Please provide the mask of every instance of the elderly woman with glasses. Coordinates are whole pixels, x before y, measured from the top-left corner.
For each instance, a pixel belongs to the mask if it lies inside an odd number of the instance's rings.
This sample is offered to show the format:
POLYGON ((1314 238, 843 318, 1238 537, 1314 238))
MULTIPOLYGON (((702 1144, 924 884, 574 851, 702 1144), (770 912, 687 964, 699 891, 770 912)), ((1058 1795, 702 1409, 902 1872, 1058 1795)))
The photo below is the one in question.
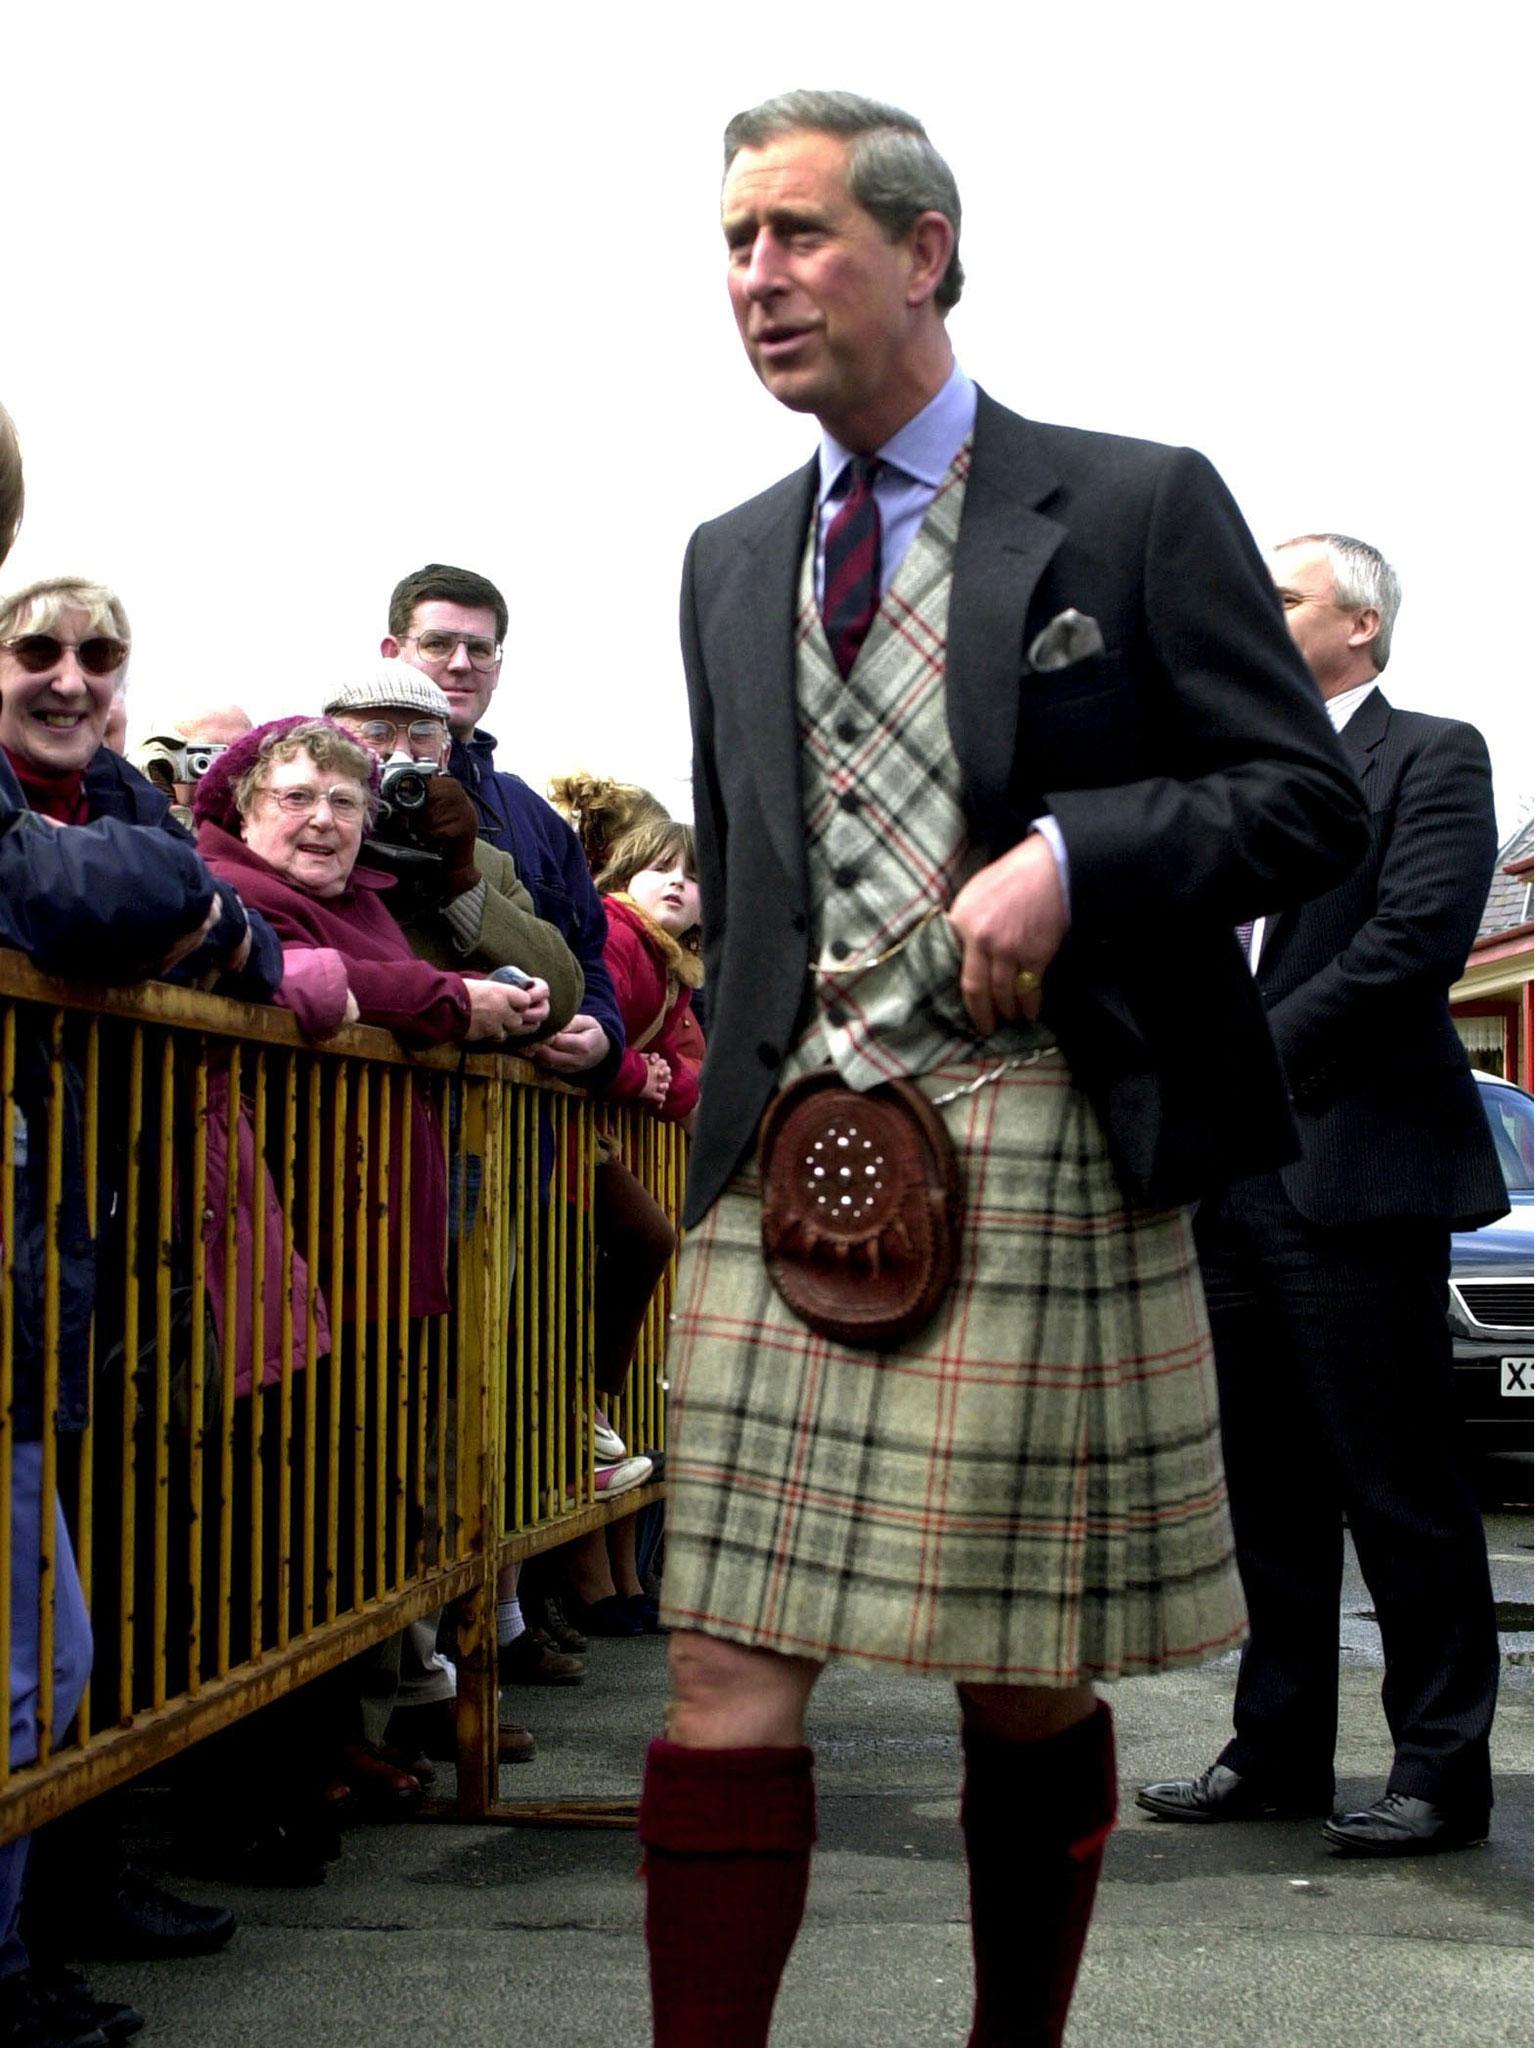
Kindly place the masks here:
MULTIPOLYGON (((194 804, 199 850, 213 874, 229 879, 268 919, 284 944, 285 974, 280 999, 294 1009, 304 1030, 320 1035, 352 1020, 386 1027, 411 1044, 469 1043, 496 1048, 527 1036, 528 991, 440 969, 418 958, 382 900, 393 884, 389 875, 356 864, 377 803, 378 768, 373 754, 339 726, 326 719, 286 718, 258 726, 226 749, 197 784, 194 804)), ((448 1307, 443 1272, 447 1206, 440 1146, 424 1091, 412 1093, 411 1315, 436 1314, 448 1307)))

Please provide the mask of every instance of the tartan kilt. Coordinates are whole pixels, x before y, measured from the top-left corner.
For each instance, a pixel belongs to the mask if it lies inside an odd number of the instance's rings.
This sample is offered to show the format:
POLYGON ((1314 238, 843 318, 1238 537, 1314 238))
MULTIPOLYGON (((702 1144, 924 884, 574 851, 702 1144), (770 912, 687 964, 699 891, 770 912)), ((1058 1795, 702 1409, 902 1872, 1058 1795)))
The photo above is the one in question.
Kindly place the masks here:
MULTIPOLYGON (((1058 1686, 1204 1661, 1241 1640, 1246 1618, 1232 1553, 1209 1332, 1186 1211, 1127 1211, 1095 1115, 1055 1051, 943 1108, 965 1181, 962 1256, 955 1288, 929 1328, 889 1353, 850 1349, 809 1331, 778 1299, 762 1263, 756 1169, 739 1174, 685 1244, 671 1347, 665 1619, 672 1626, 820 1661, 840 1657, 979 1683, 1058 1686)), ((976 1065, 924 1075, 930 1096, 977 1077, 976 1065)))

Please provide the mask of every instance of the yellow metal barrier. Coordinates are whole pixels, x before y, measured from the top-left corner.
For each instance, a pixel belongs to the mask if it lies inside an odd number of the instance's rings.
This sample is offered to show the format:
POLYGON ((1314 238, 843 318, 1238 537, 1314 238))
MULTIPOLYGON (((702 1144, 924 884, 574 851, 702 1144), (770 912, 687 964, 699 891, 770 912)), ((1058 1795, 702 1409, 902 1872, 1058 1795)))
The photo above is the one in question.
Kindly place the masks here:
MULTIPOLYGON (((10 1530, 12 1410, 17 1350, 16 1254, 30 1227, 44 1238, 40 1298, 28 1303, 47 1419, 57 1415, 63 1360, 60 1229, 67 1157, 77 1138, 98 1277, 89 1347, 90 1423, 77 1435, 43 1428, 42 1528, 63 1501, 96 1641, 93 1683, 68 1729, 54 1726, 51 1543, 41 1545, 39 1746, 36 1761, 12 1767, 7 1720, 0 1719, 0 1840, 25 1831, 186 1747, 446 1605, 456 1608, 460 1674, 458 1814, 498 1814, 494 1605, 498 1567, 646 1506, 664 1491, 652 1484, 607 1502, 594 1491, 593 1188, 600 1130, 675 1222, 681 1206, 685 1140, 641 1111, 600 1107, 511 1058, 443 1050, 411 1055, 385 1032, 354 1026, 317 1045, 303 1039, 288 1014, 156 984, 93 990, 40 975, 17 955, 0 951, 0 1527, 10 1530), (436 1257, 433 1187, 446 1217, 447 1308, 421 1312, 436 1257)), ((624 1395, 609 1415, 630 1444, 663 1447, 670 1271, 652 1303, 624 1395)), ((13 1627, 9 1573, 0 1570, 0 1668, 9 1669, 13 1627)))

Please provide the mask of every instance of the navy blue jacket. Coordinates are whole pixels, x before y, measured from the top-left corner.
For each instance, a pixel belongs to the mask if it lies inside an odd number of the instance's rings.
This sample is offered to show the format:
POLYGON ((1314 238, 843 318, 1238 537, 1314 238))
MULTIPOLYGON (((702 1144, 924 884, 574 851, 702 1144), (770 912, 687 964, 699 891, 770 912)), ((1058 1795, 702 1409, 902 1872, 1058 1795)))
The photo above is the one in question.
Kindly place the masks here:
POLYGON ((113 818, 129 825, 154 827, 191 851, 204 880, 204 916, 215 893, 223 906, 223 916, 203 944, 165 978, 176 983, 200 983, 219 969, 248 921, 252 946, 244 968, 237 974, 220 974, 217 993, 254 1002, 269 1001, 281 983, 283 964, 280 941, 260 914, 241 906, 233 885, 209 877, 186 830, 170 814, 170 799, 114 751, 102 747, 85 770, 85 793, 92 822, 113 818))
POLYGON ((610 1041, 610 1051, 598 1066, 574 1078, 599 1093, 616 1072, 625 1042, 624 1026, 606 963, 607 916, 592 882, 580 844, 571 828, 524 780, 494 766, 495 739, 478 729, 467 743, 454 739, 448 768, 474 800, 482 839, 511 855, 540 917, 555 926, 580 963, 586 980, 581 1011, 602 1025, 610 1041))
MULTIPOLYGON (((42 970, 103 983, 140 979, 209 913, 216 887, 182 828, 162 816, 167 802, 126 764, 102 749, 86 773, 86 791, 94 821, 81 827, 56 828, 33 815, 9 764, 0 752, 0 945, 18 950, 42 970)), ((82 1153, 83 1088, 66 1036, 64 1060, 52 1061, 49 1028, 24 1004, 16 1033, 12 1427, 18 1440, 37 1440, 42 1435, 42 1314, 46 1216, 46 1105, 55 1086, 60 1091, 63 1190, 55 1233, 60 1264, 58 1428, 77 1432, 88 1420, 88 1332, 95 1297, 96 1253, 88 1228, 82 1153)), ((243 975, 225 978, 228 992, 257 999, 276 989, 282 957, 271 929, 252 916, 252 950, 243 975)), ((206 966, 221 928, 177 969, 177 979, 206 966)))

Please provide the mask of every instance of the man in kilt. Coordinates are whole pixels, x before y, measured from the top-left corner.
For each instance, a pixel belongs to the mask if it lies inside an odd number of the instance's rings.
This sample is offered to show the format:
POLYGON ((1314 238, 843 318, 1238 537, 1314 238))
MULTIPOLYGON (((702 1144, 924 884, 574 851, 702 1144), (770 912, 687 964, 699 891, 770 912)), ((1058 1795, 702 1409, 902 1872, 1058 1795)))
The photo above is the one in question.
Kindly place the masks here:
POLYGON ((816 1821, 804 1708, 829 1657, 948 1678, 959 1689, 977 1987, 973 2045, 1059 2041, 1117 1797, 1109 1714, 1091 1682, 1206 1660, 1241 1637, 1210 1352, 1186 1209, 1211 1183, 1291 1157, 1295 1140, 1279 1070, 1232 926, 1308 898, 1348 869, 1365 844, 1361 797, 1288 636, 1267 572, 1219 478, 1197 454, 1025 422, 980 392, 954 363, 945 321, 960 292, 959 202, 950 173, 911 116, 843 93, 793 93, 735 118, 726 133, 723 209, 731 298, 750 361, 773 396, 820 422, 821 444, 807 467, 695 534, 683 576, 682 631, 695 737, 695 800, 712 1030, 692 1155, 674 1357, 665 1615, 674 1630, 668 1738, 651 1745, 642 1800, 655 2037, 668 2048, 761 2044, 803 1906, 816 1821), (815 1333, 777 1295, 764 1260, 753 1139, 774 1089, 828 1063, 857 1091, 911 1079, 944 1120, 961 1172, 959 1271, 928 1325, 878 1349, 815 1333))

